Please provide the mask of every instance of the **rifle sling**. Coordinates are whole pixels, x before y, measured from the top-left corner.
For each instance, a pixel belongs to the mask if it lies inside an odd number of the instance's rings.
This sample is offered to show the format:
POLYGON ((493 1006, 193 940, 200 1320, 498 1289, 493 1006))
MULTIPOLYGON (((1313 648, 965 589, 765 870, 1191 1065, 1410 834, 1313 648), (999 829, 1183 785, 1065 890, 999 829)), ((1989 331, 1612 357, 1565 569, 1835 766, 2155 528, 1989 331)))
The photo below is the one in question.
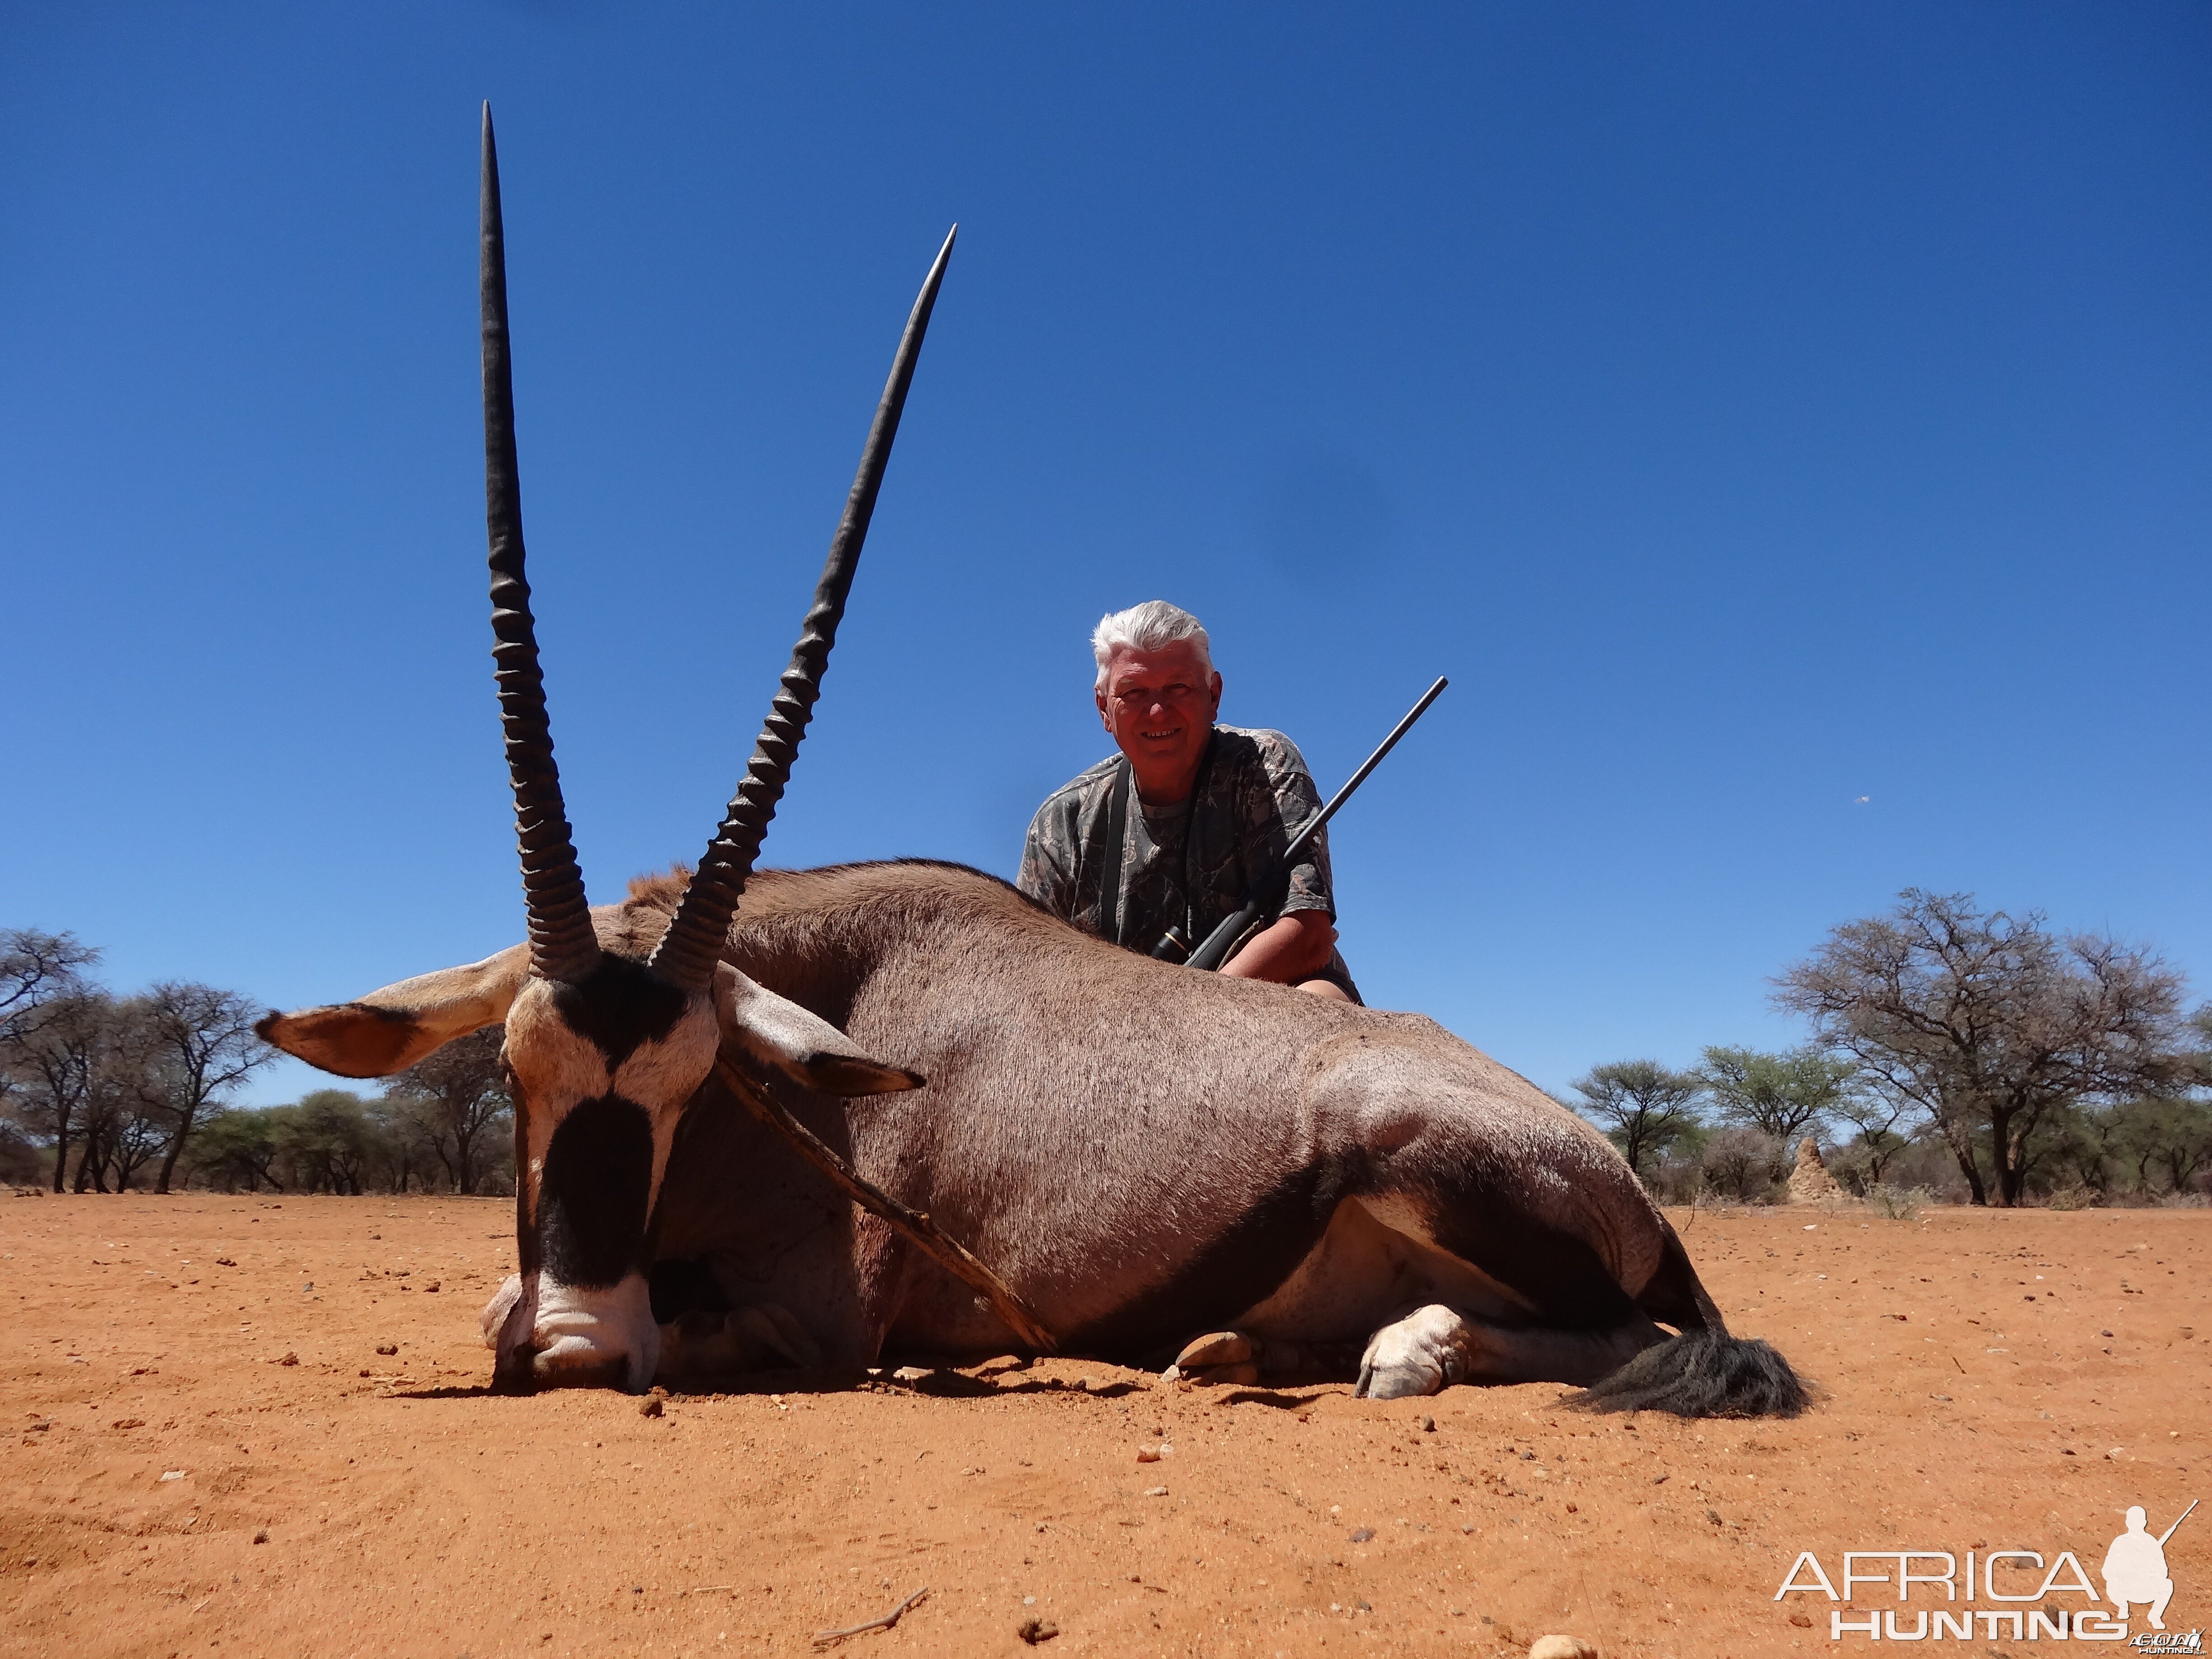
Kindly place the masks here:
POLYGON ((1099 920, 1103 936, 1115 945, 1122 945, 1122 862, 1129 797, 1133 785, 1131 764, 1125 756, 1117 761, 1109 800, 1103 835, 1099 850, 1102 861, 1099 892, 1099 920))
MULTIPOLYGON (((1133 786, 1132 766, 1125 755, 1116 762, 1099 851, 1103 866, 1100 872, 1099 916, 1102 936, 1115 945, 1132 949, 1125 937, 1122 882, 1123 857, 1130 799, 1133 786)), ((1191 874, 1192 847, 1195 836, 1198 805, 1206 787, 1218 738, 1218 732, 1209 732, 1189 797, 1190 817, 1186 821, 1182 849, 1186 929, 1195 930, 1196 897, 1191 874)))

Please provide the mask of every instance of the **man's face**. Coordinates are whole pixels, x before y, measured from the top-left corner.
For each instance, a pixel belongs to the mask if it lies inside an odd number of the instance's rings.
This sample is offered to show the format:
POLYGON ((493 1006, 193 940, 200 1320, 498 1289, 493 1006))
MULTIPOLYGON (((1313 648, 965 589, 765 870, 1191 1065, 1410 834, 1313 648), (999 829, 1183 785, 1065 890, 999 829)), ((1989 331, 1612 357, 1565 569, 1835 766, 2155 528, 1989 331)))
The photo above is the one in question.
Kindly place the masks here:
POLYGON ((1140 790, 1147 799, 1171 801, 1182 799, 1190 788, 1218 706, 1222 686, 1221 676, 1210 671, 1195 644, 1184 640, 1150 652, 1118 647, 1109 659, 1106 682, 1096 695, 1104 725, 1130 762, 1140 790))

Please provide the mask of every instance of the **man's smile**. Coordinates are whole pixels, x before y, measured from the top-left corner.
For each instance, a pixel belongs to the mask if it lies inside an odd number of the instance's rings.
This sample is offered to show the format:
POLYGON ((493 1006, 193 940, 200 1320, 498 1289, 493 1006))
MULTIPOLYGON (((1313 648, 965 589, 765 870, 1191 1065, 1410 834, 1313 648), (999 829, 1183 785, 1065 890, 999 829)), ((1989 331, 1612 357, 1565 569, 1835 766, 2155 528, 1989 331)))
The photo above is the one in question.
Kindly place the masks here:
POLYGON ((1188 799, 1211 734, 1222 683, 1199 641, 1184 637, 1146 651, 1122 645, 1113 651, 1094 695, 1103 720, 1133 768, 1138 792, 1147 803, 1170 804, 1188 799))

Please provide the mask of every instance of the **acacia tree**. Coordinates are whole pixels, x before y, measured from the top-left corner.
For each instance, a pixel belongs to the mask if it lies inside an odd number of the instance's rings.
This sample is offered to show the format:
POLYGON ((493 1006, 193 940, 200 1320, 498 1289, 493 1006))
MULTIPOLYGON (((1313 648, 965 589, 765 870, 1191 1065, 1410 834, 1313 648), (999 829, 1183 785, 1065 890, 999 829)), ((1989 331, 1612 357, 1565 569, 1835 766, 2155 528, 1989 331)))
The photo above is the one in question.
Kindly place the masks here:
POLYGON ((151 1061, 164 1085, 149 1108, 167 1119, 170 1130, 155 1190, 168 1193, 176 1167, 198 1120, 208 1106, 276 1057, 276 1052, 253 1032, 258 1006, 238 994, 194 981, 161 981, 136 1000, 146 1026, 151 1061))
POLYGON ((1817 1125, 1843 1102, 1856 1068, 1850 1061, 1809 1047, 1771 1054, 1741 1047, 1707 1047, 1695 1074, 1723 1120, 1747 1127, 1785 1143, 1817 1125))
POLYGON ((94 988, 55 1001, 24 1046, 34 1122, 52 1138, 57 1192, 66 1176, 72 1128, 77 1147, 74 1190, 107 1193, 112 1176, 119 1192, 166 1145, 167 1133, 149 1106, 159 1096, 146 1024, 137 1004, 94 988))
POLYGON ((2174 1193, 2186 1192, 2197 1174, 2212 1166, 2212 1105, 2200 1099, 2169 1097, 2142 1098, 2114 1113, 2113 1148, 2134 1167, 2139 1188, 2148 1193, 2155 1189, 2155 1174, 2162 1174, 2174 1193))
POLYGON ((167 1124, 144 1103, 152 1096, 125 1084, 118 1091, 117 1109, 111 1115, 100 1148, 104 1167, 114 1176, 116 1192, 126 1191, 138 1171, 164 1152, 173 1139, 167 1124))
POLYGON ((44 1002, 9 1039, 9 1069, 22 1098, 19 1108, 33 1133, 52 1140, 55 1155, 52 1189, 64 1192, 72 1134, 87 1143, 82 1164, 91 1159, 100 1114, 105 1054, 113 1022, 113 1000, 104 991, 80 988, 44 1002))
POLYGON ((191 1157, 196 1170, 210 1180, 222 1182, 225 1191, 234 1191, 241 1182, 250 1193, 264 1182, 279 1194, 285 1190, 275 1170, 278 1151, 275 1134, 276 1114, 270 1110, 218 1109, 209 1115, 195 1133, 191 1157))
POLYGON ((106 1192, 111 1173, 120 1190, 158 1156, 157 1191, 167 1192, 194 1127, 224 1095, 276 1055, 251 1030, 258 1006, 237 994, 190 981, 161 981, 141 995, 119 1000, 84 976, 100 954, 67 933, 0 929, 0 1099, 33 1141, 52 1144, 55 1192, 68 1184, 72 1142, 78 1147, 75 1188, 106 1192))
POLYGON ((1698 1124, 1694 1103, 1703 1086, 1695 1073, 1670 1070, 1654 1060, 1637 1060, 1598 1066, 1571 1085, 1583 1097, 1580 1110, 1606 1131, 1640 1178, 1650 1172, 1657 1157, 1698 1124))
POLYGON ((1863 1081, 1925 1114, 1955 1158, 1975 1204, 2016 1205, 2033 1164, 2051 1139, 2036 1133, 2047 1119, 2073 1103, 2162 1091, 2178 1079, 2184 1063, 2177 1054, 2182 979, 2154 955, 2094 934, 2058 939, 2045 930, 2042 914, 1980 913, 1972 895, 1905 890, 1890 914, 1839 925, 1812 956, 1777 980, 1776 1002, 1809 1018, 1823 1047, 1856 1063, 1863 1081), (1987 1154, 1994 1182, 1985 1182, 1979 1160, 1987 1154))
POLYGON ((495 1158, 486 1155, 506 1133, 511 1106, 501 1057, 503 1027, 494 1026, 453 1041, 391 1080, 386 1093, 423 1129, 456 1192, 473 1195, 495 1158))
POLYGON ((1917 1109, 1910 1100, 1878 1089, 1853 1089, 1845 1092, 1831 1109, 1834 1117, 1850 1126, 1856 1138, 1849 1143, 1850 1176, 1869 1188, 1881 1186, 1887 1165, 1912 1142, 1898 1127, 1917 1109))
POLYGON ((34 1022, 40 1009, 58 997, 85 989, 83 970, 97 963, 100 952, 95 948, 82 945, 71 933, 47 934, 35 929, 0 929, 0 1046, 10 1044, 34 1022))
POLYGON ((361 1097, 349 1090, 325 1089, 308 1092, 296 1105, 274 1110, 273 1134, 278 1162, 295 1187, 305 1191, 358 1195, 366 1190, 366 1179, 375 1155, 375 1129, 361 1097))
POLYGON ((422 1191, 434 1190, 434 1178, 443 1161, 436 1150, 435 1104, 387 1092, 369 1102, 367 1110, 374 1131, 371 1180, 376 1190, 397 1194, 409 1193, 412 1182, 420 1182, 422 1191))
POLYGON ((161 1090, 148 1025, 137 1002, 100 994, 88 1036, 89 1067, 75 1190, 106 1193, 111 1175, 117 1192, 126 1190, 133 1175, 159 1152, 166 1139, 155 1105, 161 1090))
POLYGON ((91 991, 84 973, 100 959, 98 950, 81 945, 70 933, 51 934, 28 928, 0 930, 0 1098, 12 1116, 27 1115, 27 1130, 54 1133, 58 1139, 53 1189, 62 1191, 68 1137, 85 1086, 82 1068, 57 1067, 52 1032, 40 1037, 41 1027, 56 1019, 83 1030, 83 1010, 66 1006, 91 991))

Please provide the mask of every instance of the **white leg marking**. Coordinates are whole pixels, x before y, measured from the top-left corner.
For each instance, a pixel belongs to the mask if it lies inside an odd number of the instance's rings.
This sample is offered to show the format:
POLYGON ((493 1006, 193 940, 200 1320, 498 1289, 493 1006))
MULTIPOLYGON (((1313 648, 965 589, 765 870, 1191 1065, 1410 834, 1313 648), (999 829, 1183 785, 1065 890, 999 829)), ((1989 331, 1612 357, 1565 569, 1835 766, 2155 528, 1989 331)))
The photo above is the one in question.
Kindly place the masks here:
POLYGON ((651 1318, 649 1289, 643 1275, 632 1273, 610 1288, 592 1289, 561 1285, 542 1278, 532 1340, 537 1353, 532 1367, 539 1384, 557 1386, 568 1380, 605 1385, 610 1371, 620 1366, 619 1385, 635 1394, 649 1387, 657 1365, 660 1332, 651 1318))
POLYGON ((1432 1304, 1380 1328, 1370 1340, 1363 1358, 1354 1397, 1388 1399, 1436 1394, 1468 1374, 1469 1357, 1465 1348, 1469 1326, 1455 1310, 1432 1304))

